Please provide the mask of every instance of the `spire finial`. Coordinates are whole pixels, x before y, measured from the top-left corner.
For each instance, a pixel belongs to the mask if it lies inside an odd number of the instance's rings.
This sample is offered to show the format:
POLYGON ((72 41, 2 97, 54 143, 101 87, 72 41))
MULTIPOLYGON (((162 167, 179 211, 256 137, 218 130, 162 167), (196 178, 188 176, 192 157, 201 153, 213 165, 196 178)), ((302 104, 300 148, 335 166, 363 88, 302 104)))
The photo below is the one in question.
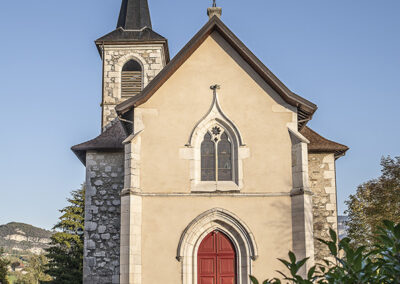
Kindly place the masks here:
POLYGON ((222 14, 222 9, 221 7, 217 7, 217 5, 216 0, 213 0, 213 3, 211 8, 210 6, 207 10, 207 15, 208 15, 210 19, 214 16, 218 16, 216 17, 220 18, 222 14))

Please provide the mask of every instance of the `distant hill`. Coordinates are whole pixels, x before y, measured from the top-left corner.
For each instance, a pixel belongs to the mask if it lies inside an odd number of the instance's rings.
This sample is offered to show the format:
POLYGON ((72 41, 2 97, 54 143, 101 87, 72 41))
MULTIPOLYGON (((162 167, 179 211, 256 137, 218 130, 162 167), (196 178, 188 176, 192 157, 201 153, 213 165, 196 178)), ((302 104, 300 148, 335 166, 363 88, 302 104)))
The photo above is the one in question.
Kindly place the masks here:
POLYGON ((39 254, 43 252, 44 248, 47 248, 50 241, 50 237, 52 236, 53 232, 44 229, 38 228, 28 224, 12 222, 5 225, 0 225, 0 247, 3 247, 7 253, 16 253, 20 254, 29 253, 39 254))
POLYGON ((346 223, 348 220, 348 216, 338 216, 338 228, 339 238, 342 239, 346 237, 347 237, 348 233, 348 228, 346 224, 346 223))

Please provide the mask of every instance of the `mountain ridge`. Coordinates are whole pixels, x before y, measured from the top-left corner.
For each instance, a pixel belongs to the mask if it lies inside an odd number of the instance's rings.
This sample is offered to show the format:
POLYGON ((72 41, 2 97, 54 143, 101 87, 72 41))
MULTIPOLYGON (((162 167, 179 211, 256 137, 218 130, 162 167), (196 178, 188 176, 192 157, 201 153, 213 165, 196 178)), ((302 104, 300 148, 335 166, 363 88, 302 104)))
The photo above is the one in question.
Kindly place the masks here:
POLYGON ((29 224, 17 222, 11 222, 7 224, 0 225, 0 247, 4 248, 5 252, 12 253, 29 253, 40 254, 44 252, 44 249, 48 247, 50 242, 50 238, 54 232, 45 229, 39 228, 29 224))

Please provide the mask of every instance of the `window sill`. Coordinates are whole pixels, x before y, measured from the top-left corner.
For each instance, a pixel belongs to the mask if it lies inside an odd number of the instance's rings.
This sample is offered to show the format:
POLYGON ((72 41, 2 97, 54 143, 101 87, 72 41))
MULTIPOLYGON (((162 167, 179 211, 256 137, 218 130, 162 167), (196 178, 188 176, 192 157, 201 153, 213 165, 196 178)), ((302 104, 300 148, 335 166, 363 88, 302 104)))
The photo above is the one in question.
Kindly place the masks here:
POLYGON ((231 181, 221 181, 217 182, 211 181, 202 181, 197 183, 192 186, 192 192, 202 192, 200 193, 209 192, 239 192, 240 190, 238 186, 235 182, 231 181))

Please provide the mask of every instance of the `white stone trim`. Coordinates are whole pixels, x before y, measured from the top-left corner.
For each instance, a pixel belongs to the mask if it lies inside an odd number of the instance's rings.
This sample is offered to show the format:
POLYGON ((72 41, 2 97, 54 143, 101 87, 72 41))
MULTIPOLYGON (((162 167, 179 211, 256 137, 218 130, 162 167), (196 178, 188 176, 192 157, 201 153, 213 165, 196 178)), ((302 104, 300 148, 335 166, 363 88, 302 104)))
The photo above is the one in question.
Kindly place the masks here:
POLYGON ((305 276, 308 271, 314 264, 314 254, 313 229, 313 214, 312 193, 309 188, 308 159, 308 140, 296 130, 294 130, 289 127, 288 128, 292 144, 292 182, 291 199, 292 227, 293 251, 299 259, 309 258, 305 265, 299 272, 301 275, 305 276))
POLYGON ((125 164, 124 187, 121 193, 121 228, 120 251, 120 284, 142 284, 142 196, 135 194, 141 191, 140 186, 140 163, 141 157, 140 153, 141 145, 141 134, 144 130, 141 130, 130 136, 123 142, 125 149, 125 164))
POLYGON ((250 149, 243 143, 241 134, 237 127, 234 124, 223 112, 219 104, 217 91, 215 92, 211 106, 207 113, 196 125, 193 129, 190 135, 187 143, 184 148, 179 149, 179 154, 181 159, 190 160, 190 168, 191 192, 240 191, 243 187, 243 160, 250 156, 250 149), (231 141, 233 149, 232 154, 233 178, 233 182, 209 182, 201 181, 201 144, 206 133, 212 126, 218 126, 224 129, 231 141))
POLYGON ((120 284, 142 284, 142 233, 141 235, 142 227, 142 197, 128 194, 128 195, 121 196, 121 212, 120 257, 120 284))
POLYGON ((145 197, 184 197, 188 196, 193 197, 213 197, 217 196, 230 197, 245 197, 243 198, 252 197, 280 197, 284 196, 289 198, 292 194, 288 192, 271 192, 267 193, 263 192, 247 193, 231 192, 233 193, 219 192, 213 192, 191 193, 180 193, 178 192, 174 193, 160 192, 162 193, 156 192, 158 193, 152 192, 154 193, 148 192, 145 193, 141 192, 131 192, 130 194, 138 195, 145 197))
POLYGON ((125 55, 120 58, 119 57, 118 63, 115 64, 115 71, 119 73, 119 74, 120 75, 115 77, 115 83, 118 83, 117 94, 118 99, 122 99, 121 91, 122 89, 121 83, 122 81, 122 70, 124 65, 131 60, 133 60, 137 62, 141 65, 142 73, 142 89, 148 84, 148 80, 147 76, 144 75, 148 73, 148 64, 146 64, 146 60, 137 53, 136 52, 134 53, 125 55))
POLYGON ((297 129, 292 127, 292 125, 288 124, 288 129, 291 135, 293 135, 303 143, 305 143, 309 144, 310 142, 307 138, 300 133, 297 129))
POLYGON ((236 266, 238 278, 236 284, 250 284, 249 276, 251 273, 251 261, 256 259, 258 256, 257 246, 253 235, 250 230, 238 217, 224 209, 214 208, 200 215, 189 224, 182 234, 177 250, 177 260, 181 262, 182 268, 182 284, 197 284, 197 254, 201 241, 211 232, 215 230, 219 230, 228 236, 234 245, 236 252, 236 266))

